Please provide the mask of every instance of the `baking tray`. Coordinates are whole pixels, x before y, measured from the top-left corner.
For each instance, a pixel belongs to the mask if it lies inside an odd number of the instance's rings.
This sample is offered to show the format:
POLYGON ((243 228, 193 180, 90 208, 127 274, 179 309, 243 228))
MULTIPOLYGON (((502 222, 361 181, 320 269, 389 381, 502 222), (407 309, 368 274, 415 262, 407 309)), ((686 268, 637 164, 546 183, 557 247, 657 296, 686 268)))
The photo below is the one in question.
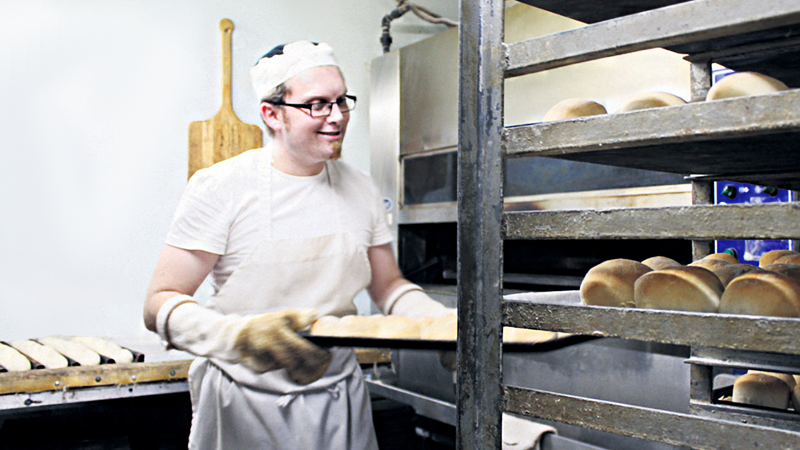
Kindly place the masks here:
MULTIPOLYGON (((392 339, 357 337, 340 337, 309 335, 308 333, 299 333, 306 339, 321 347, 383 348, 390 349, 432 350, 445 351, 455 351, 457 347, 456 341, 409 339, 392 339)), ((516 342, 503 344, 503 351, 507 353, 516 352, 545 352, 555 350, 598 338, 594 336, 580 335, 568 335, 544 342, 536 343, 526 343, 516 342)))

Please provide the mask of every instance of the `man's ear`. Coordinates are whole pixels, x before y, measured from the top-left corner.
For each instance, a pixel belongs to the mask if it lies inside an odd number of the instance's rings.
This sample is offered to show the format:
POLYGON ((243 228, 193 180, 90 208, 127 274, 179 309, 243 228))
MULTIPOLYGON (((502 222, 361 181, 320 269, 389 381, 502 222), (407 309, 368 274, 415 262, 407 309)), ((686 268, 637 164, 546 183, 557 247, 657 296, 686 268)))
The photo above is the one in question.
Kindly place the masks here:
POLYGON ((274 131, 282 128, 283 122, 280 108, 270 103, 266 102, 262 102, 260 105, 260 112, 263 120, 266 125, 274 131))

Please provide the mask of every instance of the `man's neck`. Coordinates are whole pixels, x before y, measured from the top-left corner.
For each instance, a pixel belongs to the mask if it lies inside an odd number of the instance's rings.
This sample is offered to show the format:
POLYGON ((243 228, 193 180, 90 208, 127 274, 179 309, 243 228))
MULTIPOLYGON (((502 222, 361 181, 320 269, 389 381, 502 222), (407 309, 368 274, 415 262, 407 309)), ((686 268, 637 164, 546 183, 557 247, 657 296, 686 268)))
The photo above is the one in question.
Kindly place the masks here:
POLYGON ((314 163, 309 163, 298 158, 294 158, 292 154, 284 149, 276 142, 273 151, 273 160, 272 164, 274 168, 286 174, 296 176, 312 176, 321 173, 324 168, 324 162, 314 163))

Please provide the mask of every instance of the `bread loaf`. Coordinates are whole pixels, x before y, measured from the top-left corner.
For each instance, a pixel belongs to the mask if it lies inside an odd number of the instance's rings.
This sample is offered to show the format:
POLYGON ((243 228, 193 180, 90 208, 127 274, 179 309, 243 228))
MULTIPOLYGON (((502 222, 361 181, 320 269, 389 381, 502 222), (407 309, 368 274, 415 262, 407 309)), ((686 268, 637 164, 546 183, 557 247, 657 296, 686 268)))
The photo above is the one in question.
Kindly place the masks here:
POLYGON ((774 264, 776 260, 783 256, 795 254, 799 253, 791 250, 772 250, 767 252, 766 252, 760 257, 759 264, 760 267, 763 267, 774 264))
POLYGON ((760 373, 772 376, 780 379, 785 382, 790 389, 793 389, 797 383, 793 375, 785 373, 764 371, 758 370, 748 370, 747 374, 748 373, 760 373))
POLYGON ((379 325, 376 337, 386 339, 419 339, 421 335, 421 331, 418 323, 412 318, 401 316, 390 315, 384 317, 379 321, 379 325))
POLYGON ((733 402, 765 407, 780 409, 787 409, 790 402, 791 390, 784 381, 776 377, 762 373, 748 373, 737 378, 734 383, 732 400, 733 402))
POLYGON ((774 272, 764 271, 743 274, 731 281, 721 298, 719 312, 730 314, 761 315, 787 317, 800 317, 800 285, 787 276, 774 272))
POLYGON ((117 363, 129 363, 133 362, 133 356, 132 352, 110 341, 96 337, 84 336, 77 337, 73 337, 71 340, 83 345, 101 355, 113 360, 117 363))
POLYGON ((518 328, 514 327, 503 327, 503 343, 541 343, 551 341, 557 337, 557 333, 550 331, 518 328))
POLYGON ((714 271, 715 275, 720 279, 724 287, 727 287, 732 280, 743 274, 753 272, 763 271, 765 270, 749 264, 729 264, 729 265, 721 267, 714 271))
POLYGON ((706 259, 702 259, 691 263, 690 266, 701 267, 706 269, 716 274, 717 271, 732 264, 726 260, 711 258, 706 259))
POLYGON ((641 263, 649 267, 654 270, 658 270, 669 267, 673 267, 680 266, 680 263, 670 258, 662 256, 655 256, 645 259, 641 263))
POLYGON ((785 264, 800 265, 800 254, 794 253, 796 254, 786 254, 779 257, 775 260, 773 264, 785 264))
POLYGON ((8 371, 10 372, 15 371, 26 371, 31 369, 31 362, 25 356, 15 349, 0 342, 0 365, 8 371))
POLYGON ((792 391, 791 396, 791 403, 793 408, 796 412, 800 412, 800 383, 799 383, 797 384, 796 384, 792 391))
POLYGON ((628 307, 634 307, 634 283, 641 276, 653 270, 649 267, 636 261, 625 259, 614 259, 600 263, 589 270, 580 285, 580 294, 581 302, 586 305, 628 307))
POLYGON ((787 85, 777 79, 761 74, 753 72, 743 72, 729 75, 725 77, 710 88, 707 95, 706 100, 710 101, 728 98, 760 95, 783 91, 788 89, 787 85))
POLYGON ((681 266, 654 271, 643 275, 636 281, 634 293, 636 307, 650 309, 707 312, 716 312, 719 306, 720 297, 724 288, 716 275, 710 271, 698 266, 681 266))
POLYGON ((420 330, 421 339, 428 340, 436 340, 455 341, 457 338, 457 329, 458 319, 457 314, 452 314, 436 317, 434 321, 420 330))
POLYGON ((675 95, 664 92, 648 92, 634 95, 628 98, 623 105, 617 112, 620 113, 631 111, 662 107, 675 106, 686 104, 686 101, 675 95))
POLYGON ((734 256, 728 253, 722 252, 720 253, 716 253, 708 255, 701 259, 718 259, 726 261, 733 264, 737 264, 741 262, 734 256))
POLYGON ((40 343, 49 347, 66 357, 74 361, 83 366, 99 365, 101 361, 100 355, 92 350, 81 344, 56 337, 48 337, 39 339, 40 343))
POLYGON ((69 363, 65 357, 54 350, 37 342, 30 340, 15 340, 10 342, 11 346, 30 358, 41 364, 47 369, 67 367, 69 363))
POLYGON ((792 279, 796 282, 800 283, 800 265, 790 264, 770 264, 762 269, 782 274, 787 276, 792 279))
POLYGON ((572 98, 564 100, 551 107, 545 115, 543 119, 544 122, 563 120, 587 116, 606 114, 607 112, 606 108, 599 103, 589 100, 572 98))

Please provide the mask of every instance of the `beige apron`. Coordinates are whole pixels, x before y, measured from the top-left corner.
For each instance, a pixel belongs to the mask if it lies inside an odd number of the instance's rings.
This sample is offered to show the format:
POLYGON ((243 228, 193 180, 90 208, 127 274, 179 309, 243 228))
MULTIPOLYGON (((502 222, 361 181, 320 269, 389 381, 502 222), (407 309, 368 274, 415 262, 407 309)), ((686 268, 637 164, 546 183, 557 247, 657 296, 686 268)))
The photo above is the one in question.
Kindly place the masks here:
MULTIPOLYGON (((377 450, 368 393, 352 349, 334 348, 332 364, 324 377, 308 386, 297 385, 288 379, 284 369, 259 375, 240 365, 214 359, 198 358, 192 365, 189 375, 193 412, 190 449, 240 449, 362 449, 377 450)), ((272 161, 270 148, 259 149, 260 192, 259 205, 263 228, 261 245, 242 262, 210 301, 208 307, 224 313, 255 314, 296 307, 314 307, 323 315, 344 315, 358 312, 352 300, 370 281, 370 268, 366 250, 345 227, 341 204, 335 204, 339 232, 329 235, 307 239, 273 240, 271 225, 272 161)), ((336 190, 338 173, 334 164, 325 164, 329 181, 336 190)))

